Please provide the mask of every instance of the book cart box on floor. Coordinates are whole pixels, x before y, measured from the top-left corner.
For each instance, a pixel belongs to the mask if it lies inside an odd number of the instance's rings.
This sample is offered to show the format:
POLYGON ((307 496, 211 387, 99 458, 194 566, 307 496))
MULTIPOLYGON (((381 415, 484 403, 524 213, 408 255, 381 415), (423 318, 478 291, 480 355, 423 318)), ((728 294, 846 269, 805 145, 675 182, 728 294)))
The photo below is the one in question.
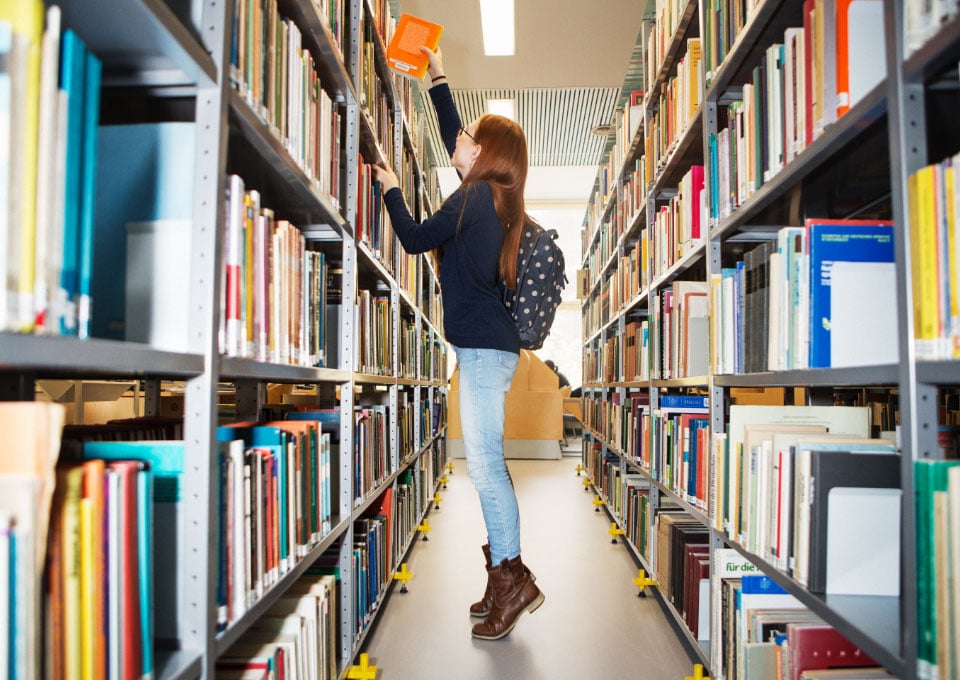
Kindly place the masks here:
MULTIPOLYGON (((141 461, 142 492, 125 492, 131 508, 139 508, 142 573, 157 575, 148 554, 163 555, 164 578, 143 577, 124 662, 158 678, 213 677, 215 669, 245 667, 251 658, 286 650, 288 660, 308 657, 317 677, 336 678, 351 664, 427 511, 445 463, 446 366, 437 274, 426 258, 405 256, 382 215, 365 164, 382 160, 402 169, 404 195, 415 215, 428 215, 435 185, 416 156, 426 151, 410 84, 389 74, 383 49, 394 21, 385 2, 192 3, 190 13, 177 14, 165 2, 73 3, 46 10, 40 2, 0 4, 0 28, 10 29, 14 91, 37 108, 13 99, 15 123, 44 133, 60 35, 83 46, 97 75, 76 101, 88 101, 86 138, 65 130, 23 168, 29 179, 53 165, 57 144, 77 148, 82 214, 73 228, 41 213, 36 192, 4 236, 23 248, 5 249, 4 271, 24 274, 5 290, 0 332, 0 381, 4 401, 43 401, 67 378, 76 402, 66 414, 80 424, 85 380, 135 384, 136 420, 110 426, 159 443, 116 445, 122 452, 92 447, 81 440, 104 436, 92 426, 69 425, 62 435, 66 445, 85 456, 126 457, 141 461), (54 300, 39 283, 79 270, 77 294, 94 292, 62 326, 34 314, 54 300), (282 620, 290 615, 310 623, 309 639, 291 640, 282 620), (125 253, 128 223, 148 223, 125 253)), ((80 581, 50 577, 42 583, 43 551, 38 554, 35 573, 25 569, 7 601, 34 601, 37 607, 24 608, 8 623, 19 632, 14 650, 3 647, 27 678, 39 672, 40 657, 96 670, 120 657, 82 631, 66 627, 47 650, 39 618, 23 618, 22 610, 40 611, 41 599, 65 626, 80 614, 71 594, 80 581)), ((50 517, 22 517, 19 526, 50 526, 59 568, 76 544, 59 538, 74 526, 73 492, 65 491, 80 469, 65 458, 50 517)), ((33 191, 63 196, 61 181, 41 174, 33 191)), ((19 523, 4 509, 4 546, 19 523)), ((93 560, 73 576, 93 579, 93 560)), ((130 526, 137 514, 117 515, 118 526, 130 526)), ((23 146, 13 146, 11 160, 23 158, 23 146)))
POLYGON ((728 597, 740 580, 719 572, 761 571, 790 600, 825 622, 869 661, 900 678, 950 677, 955 618, 941 608, 955 596, 948 571, 935 566, 950 553, 951 468, 955 467, 956 357, 949 314, 956 287, 952 267, 954 165, 960 143, 944 108, 956 104, 959 41, 955 7, 932 17, 916 2, 810 2, 719 3, 708 10, 696 2, 652 3, 639 39, 644 44, 644 84, 626 82, 610 152, 604 159, 585 220, 583 274, 585 467, 644 569, 658 577, 663 604, 714 677, 726 677, 774 652, 726 638, 728 597), (844 582, 832 558, 867 507, 888 518, 869 552, 850 566, 872 576, 844 582), (831 521, 830 504, 793 483, 807 479, 811 462, 829 487, 828 474, 840 475, 829 503, 849 503, 848 522, 831 521), (697 540, 711 557, 709 591, 683 592, 676 575, 703 586, 697 540), (854 460, 878 478, 850 487, 839 470, 854 460), (698 609, 711 601, 708 631, 698 609), (835 418, 852 413, 856 423, 848 429, 835 418), (823 244, 832 248, 825 264, 816 264, 823 244), (833 443, 815 442, 824 429, 830 429, 833 443), (678 521, 707 533, 681 532, 678 521))

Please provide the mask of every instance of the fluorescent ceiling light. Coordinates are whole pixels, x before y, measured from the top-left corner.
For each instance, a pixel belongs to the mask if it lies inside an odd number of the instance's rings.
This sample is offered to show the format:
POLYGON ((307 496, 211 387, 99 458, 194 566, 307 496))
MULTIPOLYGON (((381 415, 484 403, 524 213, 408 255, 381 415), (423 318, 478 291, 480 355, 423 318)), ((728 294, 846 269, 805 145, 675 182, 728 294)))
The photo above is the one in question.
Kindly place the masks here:
POLYGON ((515 99, 488 99, 486 102, 486 109, 488 113, 503 116, 512 120, 516 120, 515 115, 515 99))
POLYGON ((515 23, 514 0, 480 0, 481 20, 485 56, 512 56, 515 52, 515 23))

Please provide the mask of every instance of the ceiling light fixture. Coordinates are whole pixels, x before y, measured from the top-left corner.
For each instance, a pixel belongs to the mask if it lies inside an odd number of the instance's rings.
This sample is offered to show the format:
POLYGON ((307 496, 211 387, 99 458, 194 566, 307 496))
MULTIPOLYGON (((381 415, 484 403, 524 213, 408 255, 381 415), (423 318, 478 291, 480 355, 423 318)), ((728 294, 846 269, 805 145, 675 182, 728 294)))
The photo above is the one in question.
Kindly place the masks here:
POLYGON ((515 52, 515 23, 514 0, 480 0, 481 20, 485 56, 512 56, 515 52))
POLYGON ((515 99, 488 99, 486 102, 486 109, 488 113, 502 116, 515 121, 515 99))

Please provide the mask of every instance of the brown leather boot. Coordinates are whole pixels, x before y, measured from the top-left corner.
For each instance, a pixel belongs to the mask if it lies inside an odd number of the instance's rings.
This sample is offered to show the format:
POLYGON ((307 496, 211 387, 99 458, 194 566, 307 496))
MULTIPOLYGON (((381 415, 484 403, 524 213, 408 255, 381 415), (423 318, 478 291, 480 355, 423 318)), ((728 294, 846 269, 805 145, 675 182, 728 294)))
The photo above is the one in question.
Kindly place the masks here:
MULTIPOLYGON (((480 601, 473 603, 470 607, 470 615, 476 617, 485 617, 489 615, 493 603, 492 598, 492 593, 491 580, 489 573, 492 563, 491 553, 489 544, 484 544, 481 548, 485 558, 485 563, 488 574, 488 578, 486 588, 483 597, 480 601)), ((524 569, 533 582, 537 579, 524 565, 524 569)))
POLYGON ((492 566, 490 548, 489 544, 484 544, 481 548, 485 558, 485 564, 488 575, 487 585, 483 596, 481 600, 470 605, 470 615, 477 617, 486 617, 490 612, 492 605, 492 593, 491 580, 489 576, 489 572, 492 566))
POLYGON ((510 560, 503 560, 500 565, 488 569, 489 580, 492 591, 492 607, 486 620, 475 625, 472 630, 472 635, 480 639, 493 640, 501 639, 510 633, 523 613, 535 611, 544 601, 544 596, 538 587, 533 583, 532 575, 518 556, 510 560))

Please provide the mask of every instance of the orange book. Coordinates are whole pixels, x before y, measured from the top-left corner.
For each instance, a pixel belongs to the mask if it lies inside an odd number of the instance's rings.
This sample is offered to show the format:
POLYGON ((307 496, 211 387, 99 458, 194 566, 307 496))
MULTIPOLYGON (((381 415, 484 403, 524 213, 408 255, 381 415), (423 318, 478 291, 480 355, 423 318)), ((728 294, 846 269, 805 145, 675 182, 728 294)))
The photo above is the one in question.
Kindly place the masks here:
POLYGON ((436 50, 443 31, 443 26, 425 20, 409 14, 403 13, 400 18, 393 36, 387 48, 387 60, 388 66, 400 74, 420 81, 426 73, 429 62, 427 56, 420 51, 421 47, 425 46, 432 50, 436 50))

